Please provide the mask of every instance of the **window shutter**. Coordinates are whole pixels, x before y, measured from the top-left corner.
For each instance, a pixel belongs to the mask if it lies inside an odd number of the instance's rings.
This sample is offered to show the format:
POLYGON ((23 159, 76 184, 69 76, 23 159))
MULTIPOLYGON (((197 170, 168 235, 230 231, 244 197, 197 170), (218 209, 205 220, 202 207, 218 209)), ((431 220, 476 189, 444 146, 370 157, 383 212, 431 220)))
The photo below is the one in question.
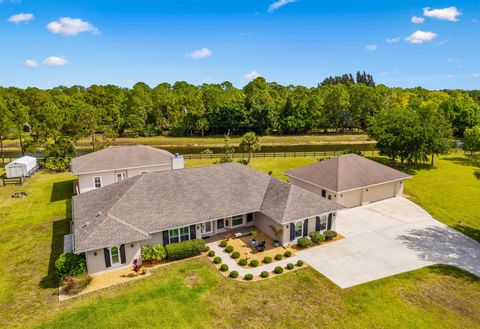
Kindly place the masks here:
POLYGON ((121 263, 124 264, 126 263, 125 246, 123 243, 120 247, 120 255, 121 263))
POLYGON ((292 242, 295 238, 295 223, 290 223, 290 239, 292 242))
POLYGON ((316 222, 315 229, 316 231, 320 231, 320 218, 318 215, 316 218, 316 222))
POLYGON ((169 237, 168 230, 164 231, 162 233, 163 240, 163 244, 164 246, 169 244, 169 237))
POLYGON ((196 225, 191 225, 190 228, 190 239, 196 239, 196 225))
POLYGON ((107 268, 111 267, 110 253, 108 248, 104 248, 104 255, 105 261, 105 265, 107 268))
POLYGON ((328 216, 327 226, 327 230, 331 230, 332 224, 332 214, 331 212, 328 216))
POLYGON ((303 230, 303 235, 306 236, 308 235, 308 218, 304 221, 303 230))

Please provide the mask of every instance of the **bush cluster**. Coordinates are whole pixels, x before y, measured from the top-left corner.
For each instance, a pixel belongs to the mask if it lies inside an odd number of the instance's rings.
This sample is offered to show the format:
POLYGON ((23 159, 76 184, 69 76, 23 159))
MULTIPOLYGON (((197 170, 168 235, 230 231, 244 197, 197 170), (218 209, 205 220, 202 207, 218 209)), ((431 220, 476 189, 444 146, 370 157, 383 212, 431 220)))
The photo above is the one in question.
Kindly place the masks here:
POLYGON ((232 278, 236 278, 240 275, 239 274, 237 271, 234 271, 230 272, 229 276, 232 278))
POLYGON ((237 251, 236 251, 231 254, 231 258, 236 259, 238 259, 240 257, 240 253, 237 251))
POLYGON ((286 267, 287 267, 288 270, 292 270, 294 268, 294 264, 292 263, 288 263, 286 267))
POLYGON ((325 241, 325 236, 321 233, 317 231, 316 231, 309 233, 309 236, 313 243, 320 244, 320 243, 325 241))
POLYGON ((297 240, 298 245, 303 248, 307 248, 311 246, 312 242, 308 237, 302 237, 297 240))
POLYGON ((250 262, 250 266, 253 267, 257 267, 259 265, 259 261, 254 259, 255 260, 251 260, 250 262))
POLYGON ((276 274, 280 274, 283 273, 284 269, 280 266, 276 266, 274 269, 274 271, 276 274))
POLYGON ((213 261, 215 265, 216 264, 220 264, 222 262, 222 258, 217 256, 218 257, 215 257, 213 261))
POLYGON ((220 241, 219 245, 221 248, 225 248, 226 247, 228 243, 227 240, 224 240, 220 241))
POLYGON ((283 259, 283 256, 281 254, 277 254, 275 257, 276 261, 277 259, 278 261, 283 259))
POLYGON ((245 278, 243 279, 249 281, 253 279, 253 275, 251 274, 247 274, 243 277, 245 278))
POLYGON ((296 264, 296 266, 300 267, 304 265, 304 262, 302 260, 298 260, 296 264))
POLYGON ((246 259, 240 259, 238 263, 240 266, 246 266, 248 262, 247 261, 246 259))
POLYGON ((167 253, 165 247, 162 245, 144 245, 141 250, 141 259, 144 261, 160 261, 166 258, 167 257, 167 253))
POLYGON ((269 276, 269 272, 265 271, 262 271, 260 275, 262 278, 267 278, 269 276))
POLYGON ((167 258, 170 260, 177 260, 186 258, 198 255, 205 251, 205 241, 201 239, 192 239, 194 240, 189 240, 181 242, 169 244, 166 246, 167 258))
POLYGON ((228 253, 232 253, 234 249, 233 250, 233 246, 229 246, 225 247, 224 251, 228 253))
POLYGON ((284 254, 285 257, 291 257, 292 256, 292 252, 289 250, 287 250, 284 254))
POLYGON ((73 253, 62 253, 55 262, 55 266, 57 274, 60 280, 64 280, 68 276, 74 277, 86 273, 87 268, 86 265, 85 255, 83 254, 78 255, 73 253))
POLYGON ((266 264, 272 263, 273 259, 271 258, 273 257, 268 256, 264 257, 263 262, 266 264))
POLYGON ((208 256, 211 257, 215 256, 215 251, 214 250, 210 250, 208 253, 208 256))
POLYGON ((325 233, 325 236, 327 240, 330 240, 336 237, 337 237, 337 233, 335 231, 331 230, 327 230, 325 233))

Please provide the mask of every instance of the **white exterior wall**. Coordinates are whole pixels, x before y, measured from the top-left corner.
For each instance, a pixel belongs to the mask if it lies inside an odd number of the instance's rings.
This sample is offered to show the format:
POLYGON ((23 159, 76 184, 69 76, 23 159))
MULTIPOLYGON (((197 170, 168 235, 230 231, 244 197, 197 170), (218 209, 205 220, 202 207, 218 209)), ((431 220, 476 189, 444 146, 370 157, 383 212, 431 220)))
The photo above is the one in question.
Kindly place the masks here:
POLYGON ((88 251, 85 253, 88 272, 90 275, 112 270, 124 267, 131 267, 134 259, 140 259, 140 252, 142 243, 136 242, 132 243, 126 243, 125 248, 126 264, 121 264, 107 268, 105 264, 105 258, 103 249, 88 251))
POLYGON ((94 177, 101 177, 102 183, 102 187, 112 184, 116 182, 116 173, 125 172, 126 174, 126 178, 134 177, 139 175, 143 172, 154 172, 167 170, 171 170, 171 164, 164 164, 164 165, 141 167, 122 170, 103 171, 101 172, 85 174, 78 174, 78 181, 79 193, 84 193, 95 189, 94 181, 94 177))

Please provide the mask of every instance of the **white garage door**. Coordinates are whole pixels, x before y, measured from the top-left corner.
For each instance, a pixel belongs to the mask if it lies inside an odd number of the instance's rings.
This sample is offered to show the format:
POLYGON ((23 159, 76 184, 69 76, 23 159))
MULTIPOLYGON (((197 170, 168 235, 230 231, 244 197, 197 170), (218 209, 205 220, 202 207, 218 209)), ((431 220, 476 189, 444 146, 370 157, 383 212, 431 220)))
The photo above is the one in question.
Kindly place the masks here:
POLYGON ((385 184, 369 187, 367 192, 364 193, 364 202, 373 202, 383 200, 389 198, 391 198, 395 196, 395 183, 387 183, 385 184))

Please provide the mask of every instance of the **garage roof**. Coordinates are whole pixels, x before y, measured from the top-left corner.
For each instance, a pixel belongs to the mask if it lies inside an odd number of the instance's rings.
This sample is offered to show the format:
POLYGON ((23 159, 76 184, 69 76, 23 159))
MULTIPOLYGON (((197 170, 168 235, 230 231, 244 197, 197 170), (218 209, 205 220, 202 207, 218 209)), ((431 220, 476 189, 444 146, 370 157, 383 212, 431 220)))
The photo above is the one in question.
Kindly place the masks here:
POLYGON ((411 178, 409 175, 374 161, 355 154, 348 154, 335 157, 309 165, 293 169, 285 173, 288 177, 292 177, 336 192, 341 192, 379 184, 411 178))

